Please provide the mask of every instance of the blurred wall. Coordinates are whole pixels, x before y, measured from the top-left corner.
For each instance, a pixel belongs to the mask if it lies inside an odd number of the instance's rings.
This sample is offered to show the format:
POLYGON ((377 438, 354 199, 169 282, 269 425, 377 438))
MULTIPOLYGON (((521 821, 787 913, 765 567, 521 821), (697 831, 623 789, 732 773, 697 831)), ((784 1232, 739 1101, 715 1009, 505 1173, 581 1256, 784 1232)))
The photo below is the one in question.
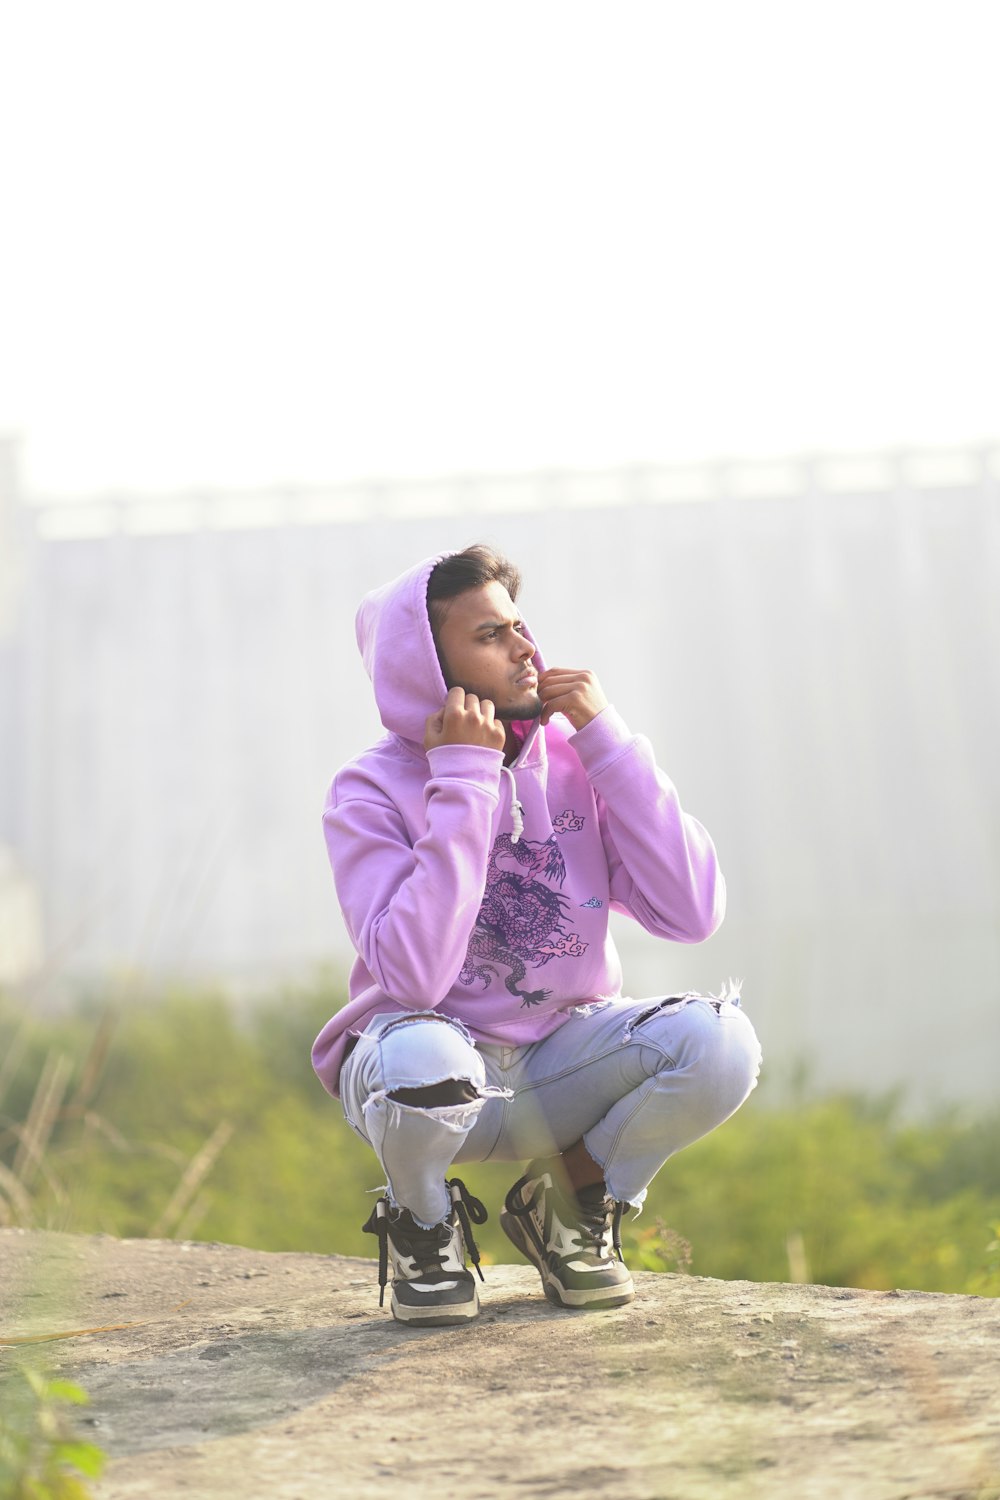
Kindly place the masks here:
POLYGON ((649 735, 688 808, 713 832, 730 882, 729 918, 716 938, 693 949, 658 943, 619 923, 628 986, 635 994, 708 986, 739 974, 777 1085, 802 1061, 816 1087, 905 1085, 914 1100, 993 1101, 1000 1067, 1000 798, 996 765, 1000 733, 1000 501, 990 455, 962 454, 936 463, 926 455, 680 471, 645 469, 273 493, 22 504, 17 511, 17 623, 0 658, 7 733, 0 838, 40 891, 46 946, 70 977, 130 968, 260 983, 348 955, 318 823, 329 774, 381 732, 354 643, 353 616, 360 595, 425 555, 485 538, 519 560, 526 576, 522 605, 550 664, 593 666, 631 725, 649 735))

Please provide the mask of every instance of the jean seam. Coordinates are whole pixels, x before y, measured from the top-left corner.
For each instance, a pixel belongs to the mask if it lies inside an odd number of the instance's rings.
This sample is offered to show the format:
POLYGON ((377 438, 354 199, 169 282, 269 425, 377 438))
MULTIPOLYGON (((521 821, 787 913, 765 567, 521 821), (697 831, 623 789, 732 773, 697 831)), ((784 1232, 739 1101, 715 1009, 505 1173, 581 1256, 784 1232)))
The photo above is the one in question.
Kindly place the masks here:
POLYGON ((570 1077, 633 1046, 646 1047, 654 1051, 674 1069, 677 1065, 675 1060, 659 1042, 646 1038, 641 1039, 637 1036, 633 1036, 626 1042, 618 1042, 601 1052, 574 1063, 556 1073, 548 1074, 540 1081, 523 1084, 517 1091, 517 1097, 570 1077))
POLYGON ((602 1164, 606 1179, 608 1167, 612 1163, 622 1135, 646 1102, 649 1096, 648 1092, 644 1097, 638 1100, 626 1118, 620 1125, 605 1156, 605 1160, 602 1164))
POLYGON ((507 1122, 509 1109, 515 1100, 501 1100, 500 1120, 498 1130, 490 1147, 478 1160, 485 1162, 491 1158, 502 1136, 507 1122))
MULTIPOLYGON (((486 1161, 491 1158, 504 1133, 510 1110, 517 1100, 517 1091, 513 1091, 510 1098, 501 1098, 501 1108, 499 1114, 499 1123, 495 1137, 488 1150, 476 1160, 486 1161)), ((507 1087, 507 1079, 510 1069, 504 1065, 504 1052, 502 1051, 496 1063, 497 1073, 503 1077, 503 1082, 498 1086, 507 1087)), ((486 1078, 487 1085, 489 1081, 489 1072, 487 1069, 486 1078)))

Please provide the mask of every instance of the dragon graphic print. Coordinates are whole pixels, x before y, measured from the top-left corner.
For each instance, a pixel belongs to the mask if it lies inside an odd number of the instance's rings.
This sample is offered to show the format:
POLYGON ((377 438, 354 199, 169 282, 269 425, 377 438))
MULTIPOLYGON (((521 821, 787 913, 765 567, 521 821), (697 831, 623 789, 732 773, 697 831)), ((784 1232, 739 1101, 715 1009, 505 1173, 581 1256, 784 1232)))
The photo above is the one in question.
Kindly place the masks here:
POLYGON ((488 989, 504 968, 508 971, 503 983, 510 993, 520 997, 521 1008, 530 1008, 549 999, 550 990, 525 988, 529 968, 537 969, 562 956, 581 956, 589 945, 566 925, 570 902, 560 889, 566 878, 566 868, 556 835, 582 828, 584 820, 567 811, 553 822, 554 833, 546 841, 518 840, 506 833, 497 836, 489 858, 484 896, 459 978, 466 985, 478 980, 488 989))

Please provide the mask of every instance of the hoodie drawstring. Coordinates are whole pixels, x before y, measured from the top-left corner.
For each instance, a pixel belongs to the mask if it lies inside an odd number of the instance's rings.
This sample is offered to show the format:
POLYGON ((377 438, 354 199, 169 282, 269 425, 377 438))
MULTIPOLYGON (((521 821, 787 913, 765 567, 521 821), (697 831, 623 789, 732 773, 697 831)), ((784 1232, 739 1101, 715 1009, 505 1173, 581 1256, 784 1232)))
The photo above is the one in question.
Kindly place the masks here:
POLYGON ((502 766, 501 771, 510 779, 511 789, 511 814, 513 827, 512 844, 518 844, 524 828, 523 808, 517 797, 517 784, 512 770, 507 766, 502 766))

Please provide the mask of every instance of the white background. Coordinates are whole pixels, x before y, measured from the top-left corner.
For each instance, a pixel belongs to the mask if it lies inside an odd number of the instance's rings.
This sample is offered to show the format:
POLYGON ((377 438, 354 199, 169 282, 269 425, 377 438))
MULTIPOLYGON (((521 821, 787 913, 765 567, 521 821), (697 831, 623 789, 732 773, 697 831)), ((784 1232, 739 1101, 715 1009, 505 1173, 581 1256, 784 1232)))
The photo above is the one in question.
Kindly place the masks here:
POLYGON ((33 491, 64 492, 592 464, 996 437, 1000 318, 996 84, 1000 13, 993 3, 875 0, 593 4, 558 0, 351 4, 230 0, 33 0, 3 9, 0 133, 3 229, 0 251, 0 428, 26 434, 26 481, 33 491))

